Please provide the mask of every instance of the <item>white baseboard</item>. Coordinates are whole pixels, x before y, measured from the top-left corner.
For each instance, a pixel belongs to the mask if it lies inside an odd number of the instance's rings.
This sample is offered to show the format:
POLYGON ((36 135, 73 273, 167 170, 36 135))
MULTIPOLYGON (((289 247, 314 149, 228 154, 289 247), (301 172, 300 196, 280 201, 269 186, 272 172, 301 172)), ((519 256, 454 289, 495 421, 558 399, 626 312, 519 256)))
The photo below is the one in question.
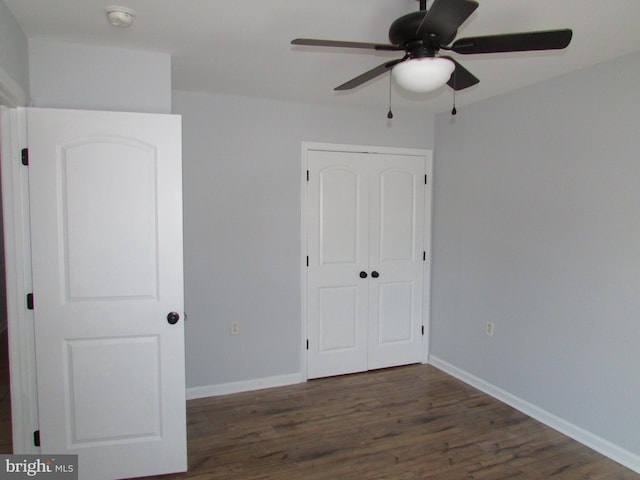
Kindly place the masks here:
POLYGON ((524 413, 529 416, 585 445, 632 470, 640 474, 640 456, 635 454, 544 410, 489 383, 443 360, 431 355, 428 362, 433 366, 524 413))
POLYGON ((187 400, 237 393, 296 384, 304 382, 301 374, 288 374, 256 379, 205 386, 187 388, 186 394, 187 400))

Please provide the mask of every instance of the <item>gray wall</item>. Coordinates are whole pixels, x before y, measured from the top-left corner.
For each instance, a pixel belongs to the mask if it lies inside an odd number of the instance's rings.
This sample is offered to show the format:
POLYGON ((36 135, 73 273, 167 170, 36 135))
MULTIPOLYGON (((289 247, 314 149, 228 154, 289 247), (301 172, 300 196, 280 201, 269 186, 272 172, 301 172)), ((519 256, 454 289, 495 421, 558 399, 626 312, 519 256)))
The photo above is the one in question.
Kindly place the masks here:
POLYGON ((10 11, 5 4, 3 0, 0 0, 0 69, 5 73, 25 92, 29 92, 28 42, 25 35, 10 11))
POLYGON ((189 387, 207 386, 274 376, 299 373, 301 344, 301 141, 427 148, 433 147, 433 115, 397 111, 391 127, 387 125, 386 111, 297 104, 261 99, 179 92, 174 92, 173 104, 175 112, 183 115, 183 156, 185 247, 185 307, 189 317, 187 324, 187 383, 189 387), (230 337, 230 323, 239 320, 241 335, 230 337))
POLYGON ((31 94, 33 106, 42 107, 142 112, 147 113, 171 113, 171 58, 168 54, 127 50, 118 48, 75 44, 29 39, 29 57, 31 77, 31 94))
POLYGON ((455 121, 445 114, 436 116, 433 278, 431 352, 436 357, 634 453, 640 455, 640 374, 640 135, 638 83, 640 79, 639 53, 460 109, 455 121), (495 321, 495 337, 485 337, 484 327, 487 320, 495 321))

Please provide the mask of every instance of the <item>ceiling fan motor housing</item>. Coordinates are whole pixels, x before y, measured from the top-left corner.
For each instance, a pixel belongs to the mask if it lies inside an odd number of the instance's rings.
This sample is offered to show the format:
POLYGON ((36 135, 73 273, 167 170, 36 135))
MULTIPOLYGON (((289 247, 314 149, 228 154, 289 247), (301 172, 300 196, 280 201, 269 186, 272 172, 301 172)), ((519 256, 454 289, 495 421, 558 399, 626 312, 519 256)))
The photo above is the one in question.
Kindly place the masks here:
MULTIPOLYGON (((445 45, 451 42, 457 34, 457 29, 448 39, 442 39, 434 34, 430 33, 422 38, 416 37, 416 33, 422 25, 424 19, 428 12, 425 10, 410 13, 400 17, 391 24, 389 31, 389 39, 392 44, 398 45, 406 48, 410 53, 418 46, 418 42, 424 45, 425 49, 431 50, 434 53, 438 51, 441 45, 445 45)), ((432 55, 420 55, 423 56, 434 56, 432 55)))

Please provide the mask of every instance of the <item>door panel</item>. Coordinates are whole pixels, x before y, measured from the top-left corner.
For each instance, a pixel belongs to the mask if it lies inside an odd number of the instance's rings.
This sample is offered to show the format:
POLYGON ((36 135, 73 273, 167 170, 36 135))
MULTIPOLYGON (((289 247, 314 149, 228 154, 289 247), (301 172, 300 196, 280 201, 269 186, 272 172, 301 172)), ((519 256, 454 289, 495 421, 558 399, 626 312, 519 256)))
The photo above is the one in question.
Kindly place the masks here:
POLYGON ((415 260, 417 234, 416 229, 416 195, 415 176, 408 172, 395 168, 390 170, 385 170, 379 174, 379 190, 380 194, 379 213, 379 228, 380 261, 387 261, 400 260, 411 261, 415 260))
POLYGON ((35 333, 41 452, 53 454, 78 453, 80 470, 84 478, 125 478, 186 470, 186 435, 183 320, 170 326, 166 314, 175 311, 183 317, 181 154, 180 118, 176 116, 37 109, 28 109, 30 191, 35 333))
POLYGON ((384 345, 410 341, 412 336, 411 322, 406 320, 412 318, 411 305, 413 304, 414 288, 414 282, 388 282, 384 283, 380 282, 378 289, 378 337, 374 344, 384 345))
POLYGON ((158 370, 159 338, 155 336, 133 337, 67 340, 64 351, 68 386, 64 387, 69 393, 66 416, 68 423, 67 428, 70 434, 70 448, 94 447, 114 443, 161 440, 160 374, 158 370), (147 374, 143 377, 133 377, 128 374, 132 364, 147 374), (96 415, 96 411, 112 411, 118 411, 118 421, 114 423, 109 415, 96 415), (114 398, 112 391, 125 390, 128 394, 114 398))
POLYGON ((57 202, 62 205, 62 232, 65 249, 63 253, 66 278, 66 295, 69 300, 78 300, 111 297, 157 297, 157 251, 158 239, 157 224, 154 213, 157 209, 156 161, 153 149, 149 145, 126 142, 117 137, 110 139, 92 139, 61 146, 59 157, 60 184, 57 202), (104 215, 110 211, 120 212, 114 216, 104 215))
POLYGON ((324 266, 331 264, 353 264, 357 263, 358 243, 358 217, 362 214, 359 210, 359 187, 360 179, 358 173, 351 170, 339 168, 328 168, 319 172, 320 216, 320 264, 324 266))
POLYGON ((358 288, 348 287, 324 287, 319 290, 319 341, 318 350, 321 355, 342 350, 353 350, 357 348, 358 306, 358 288))

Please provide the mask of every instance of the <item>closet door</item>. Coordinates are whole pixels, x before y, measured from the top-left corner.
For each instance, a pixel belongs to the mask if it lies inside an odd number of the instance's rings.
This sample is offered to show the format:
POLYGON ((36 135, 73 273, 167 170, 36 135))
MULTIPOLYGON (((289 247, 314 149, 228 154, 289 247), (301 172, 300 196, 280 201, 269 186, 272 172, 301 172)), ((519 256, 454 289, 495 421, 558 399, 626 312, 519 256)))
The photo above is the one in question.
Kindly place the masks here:
POLYGON ((422 342, 422 316, 424 221, 425 188, 424 179, 425 166, 423 157, 379 154, 374 156, 369 172, 370 177, 369 202, 370 219, 369 230, 369 268, 370 272, 369 289, 368 355, 368 369, 374 369, 419 362, 422 342))
POLYGON ((307 297, 308 339, 307 372, 309 378, 343 374, 417 362, 421 360, 421 344, 423 273, 424 189, 425 160, 423 156, 380 154, 313 150, 307 153, 309 180, 307 185, 306 230, 308 237, 307 297))
POLYGON ((369 311, 368 295, 369 219, 368 201, 369 179, 366 169, 366 154, 312 151, 308 157, 309 178, 307 203, 308 259, 308 378, 315 378, 367 370, 368 319, 369 311))

